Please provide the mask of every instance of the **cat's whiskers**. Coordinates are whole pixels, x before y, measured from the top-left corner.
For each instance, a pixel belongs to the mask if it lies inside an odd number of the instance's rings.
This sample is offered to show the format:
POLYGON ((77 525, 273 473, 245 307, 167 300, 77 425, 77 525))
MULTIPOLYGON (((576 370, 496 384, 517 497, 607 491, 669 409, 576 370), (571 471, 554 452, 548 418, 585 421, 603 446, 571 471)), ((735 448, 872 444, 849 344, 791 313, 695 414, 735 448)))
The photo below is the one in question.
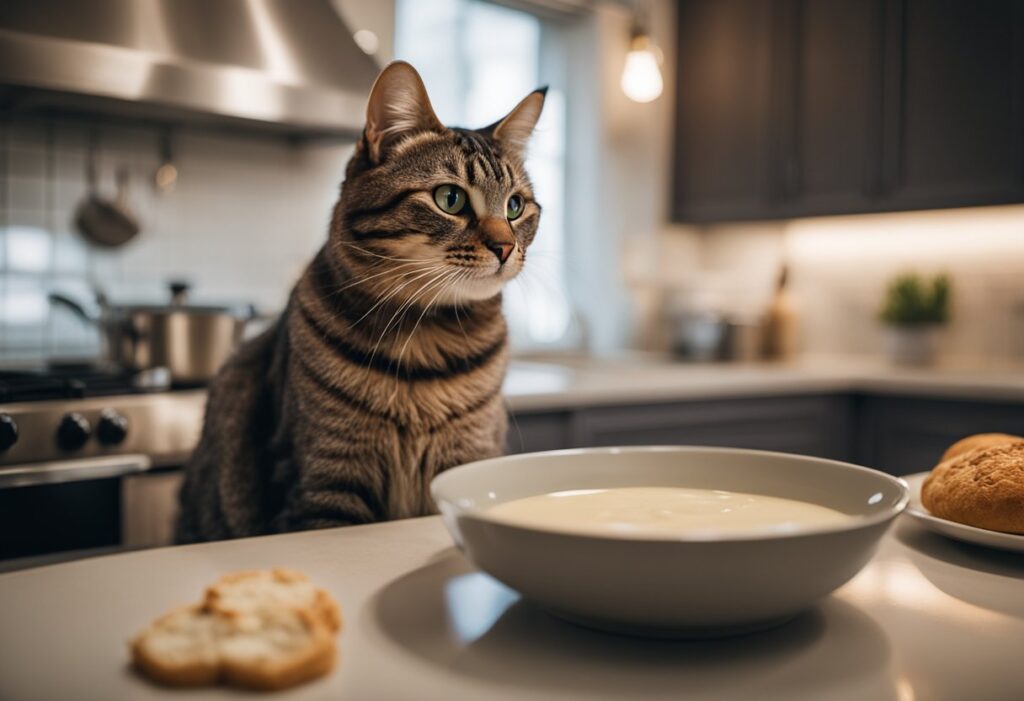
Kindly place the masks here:
POLYGON ((524 268, 521 275, 512 280, 521 297, 528 306, 531 302, 531 297, 535 297, 537 291, 535 287, 531 288, 530 283, 536 282, 545 288, 546 292, 560 298, 568 312, 570 319, 578 326, 584 322, 578 309, 571 301, 565 290, 543 276, 537 268, 524 268))
POLYGON ((462 271, 451 271, 449 275, 442 280, 437 292, 424 307, 412 330, 409 334, 399 353, 398 362, 400 363, 405 351, 413 337, 419 325, 430 308, 442 294, 448 290, 460 276, 466 274, 462 271))
MULTIPOLYGON (((412 306, 425 289, 431 286, 433 282, 444 274, 444 266, 435 266, 429 270, 427 275, 419 275, 400 286, 389 294, 389 297, 393 297, 396 293, 411 283, 435 273, 437 274, 429 280, 423 283, 416 289, 410 292, 410 296, 399 305, 385 326, 382 335, 387 332, 398 315, 404 312, 407 308, 412 306)), ((398 325, 402 324, 400 319, 398 325)))
POLYGON ((353 243, 344 241, 338 241, 337 244, 347 246, 367 255, 390 261, 399 262, 417 262, 418 259, 406 258, 399 258, 391 256, 387 256, 375 251, 370 250, 359 246, 353 243))
MULTIPOLYGON (((405 314, 413 305, 418 298, 423 295, 425 291, 439 279, 449 272, 446 266, 435 266, 431 272, 441 271, 436 275, 425 283, 409 297, 406 301, 401 304, 389 320, 382 331, 371 353, 367 363, 368 367, 373 362, 381 343, 398 316, 402 313, 402 320, 399 320, 399 327, 404 319, 405 314)), ((389 297, 393 296, 398 291, 392 291, 389 295, 389 297)), ((426 276, 421 275, 414 279, 419 279, 426 276)), ((406 287, 412 280, 401 286, 406 287)))
POLYGON ((435 265, 421 271, 415 271, 408 273, 415 276, 401 285, 398 285, 383 296, 373 305, 358 319, 352 323, 350 328, 354 327, 367 318, 370 314, 397 294, 407 285, 440 269, 440 266, 435 265))
MULTIPOLYGON (((426 296, 432 288, 436 285, 443 289, 444 283, 450 278, 454 271, 447 271, 447 272, 434 278, 422 287, 409 301, 404 307, 402 316, 395 328, 396 335, 399 329, 403 324, 408 313, 414 309, 414 303, 426 296)), ((393 389, 388 401, 388 407, 393 403, 397 395, 400 384, 400 375, 402 367, 401 362, 402 357, 400 353, 397 361, 392 355, 389 367, 393 364, 395 368, 395 380, 393 389)), ((406 342, 411 338, 411 333, 406 342)))
POLYGON ((542 276, 537 269, 528 269, 524 268, 521 272, 522 278, 520 282, 524 289, 528 289, 528 283, 533 282, 538 283, 544 287, 546 291, 562 298, 566 303, 568 300, 564 292, 556 285, 542 276))
POLYGON ((362 276, 347 283, 335 289, 330 290, 332 295, 338 294, 350 288, 380 277, 397 272, 399 270, 405 268, 413 267, 415 270, 407 270, 403 275, 416 272, 415 268, 423 264, 433 262, 427 259, 423 259, 415 262, 410 262, 397 265, 392 265, 385 261, 374 266, 370 266, 367 271, 374 270, 379 267, 385 267, 385 270, 366 276, 362 276))
POLYGON ((438 291, 424 307, 421 313, 407 337, 398 355, 396 363, 396 382, 395 387, 389 399, 389 405, 393 402, 397 395, 399 385, 398 378, 405 352, 413 338, 422 321, 432 305, 436 302, 440 295, 450 289, 460 278, 465 276, 465 271, 454 270, 449 272, 440 282, 438 291))
POLYGON ((363 253, 369 256, 373 256, 377 258, 382 258, 386 260, 401 261, 410 261, 417 260, 414 258, 396 258, 393 256, 387 256, 377 251, 371 251, 346 240, 339 240, 339 242, 334 242, 339 246, 346 246, 351 249, 354 249, 360 253, 363 253))
POLYGON ((459 298, 459 289, 456 285, 455 289, 454 302, 453 307, 456 320, 467 344, 469 343, 468 335, 465 329, 458 312, 461 301, 459 298))
MULTIPOLYGON (((446 274, 444 273, 433 278, 427 283, 422 286, 407 302, 401 310, 402 315, 395 327, 395 334, 398 334, 408 315, 414 308, 417 301, 425 296, 434 285, 438 284, 445 278, 446 274)), ((401 362, 401 358, 397 359, 391 354, 388 370, 393 366, 395 370, 394 382, 392 391, 388 399, 389 407, 395 399, 400 385, 401 362)))

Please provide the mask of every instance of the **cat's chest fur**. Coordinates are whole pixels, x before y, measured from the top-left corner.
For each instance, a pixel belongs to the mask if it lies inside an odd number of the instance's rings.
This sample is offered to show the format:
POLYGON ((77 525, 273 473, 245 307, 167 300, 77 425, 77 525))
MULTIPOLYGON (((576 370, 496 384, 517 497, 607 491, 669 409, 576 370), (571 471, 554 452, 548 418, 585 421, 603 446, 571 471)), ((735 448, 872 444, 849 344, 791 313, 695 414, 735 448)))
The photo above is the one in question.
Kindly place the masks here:
POLYGON ((357 471, 380 476, 388 518, 417 516, 435 512, 428 488, 430 480, 441 471, 455 465, 500 454, 504 447, 506 416, 500 391, 507 359, 504 322, 500 316, 479 318, 470 335, 460 328, 457 337, 442 319, 420 324, 413 336, 396 335, 376 348, 366 345, 338 319, 325 316, 329 311, 320 300, 298 297, 288 324, 291 352, 288 384, 296 452, 302 471, 317 474, 322 482, 345 481, 345 474, 357 471))

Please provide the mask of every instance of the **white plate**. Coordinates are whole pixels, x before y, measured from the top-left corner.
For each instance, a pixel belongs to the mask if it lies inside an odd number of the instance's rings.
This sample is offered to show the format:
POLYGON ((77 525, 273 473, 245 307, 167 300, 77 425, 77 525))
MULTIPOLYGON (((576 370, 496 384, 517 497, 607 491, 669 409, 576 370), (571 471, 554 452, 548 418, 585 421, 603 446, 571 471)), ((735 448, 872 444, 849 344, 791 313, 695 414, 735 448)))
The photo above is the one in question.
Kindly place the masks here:
POLYGON ((906 513, 931 531, 965 542, 1024 553, 1024 536, 983 529, 940 518, 930 514, 921 502, 921 487, 929 472, 922 472, 903 477, 910 489, 910 501, 906 513))

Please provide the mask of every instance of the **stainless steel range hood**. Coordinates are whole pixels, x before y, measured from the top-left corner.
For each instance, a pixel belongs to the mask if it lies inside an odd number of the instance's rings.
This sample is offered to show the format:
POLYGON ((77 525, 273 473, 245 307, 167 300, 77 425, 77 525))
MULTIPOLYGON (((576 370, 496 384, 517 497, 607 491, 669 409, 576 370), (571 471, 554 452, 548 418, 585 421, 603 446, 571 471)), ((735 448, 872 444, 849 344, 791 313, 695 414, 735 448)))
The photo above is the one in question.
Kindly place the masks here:
POLYGON ((24 113, 83 113, 196 124, 255 127, 296 136, 328 135, 353 137, 362 129, 366 97, 379 68, 356 44, 347 26, 327 0, 1 0, 0 5, 0 110, 24 113))

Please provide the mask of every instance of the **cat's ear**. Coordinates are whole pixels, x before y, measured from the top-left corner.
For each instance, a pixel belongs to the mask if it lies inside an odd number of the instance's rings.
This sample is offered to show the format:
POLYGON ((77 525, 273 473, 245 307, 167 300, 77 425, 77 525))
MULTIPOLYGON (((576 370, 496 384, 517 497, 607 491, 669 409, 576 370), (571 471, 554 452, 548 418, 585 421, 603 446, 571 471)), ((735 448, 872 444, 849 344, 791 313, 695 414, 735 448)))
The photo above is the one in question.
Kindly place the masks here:
POLYGON ((547 86, 531 92, 505 117, 486 129, 491 137, 517 152, 522 153, 526 146, 540 117, 546 97, 547 86))
POLYGON ((394 61, 384 68, 372 87, 368 103, 364 136, 371 160, 376 163, 385 155, 387 148, 406 135, 419 131, 444 131, 443 126, 433 111, 424 84, 418 73, 408 62, 394 61))

